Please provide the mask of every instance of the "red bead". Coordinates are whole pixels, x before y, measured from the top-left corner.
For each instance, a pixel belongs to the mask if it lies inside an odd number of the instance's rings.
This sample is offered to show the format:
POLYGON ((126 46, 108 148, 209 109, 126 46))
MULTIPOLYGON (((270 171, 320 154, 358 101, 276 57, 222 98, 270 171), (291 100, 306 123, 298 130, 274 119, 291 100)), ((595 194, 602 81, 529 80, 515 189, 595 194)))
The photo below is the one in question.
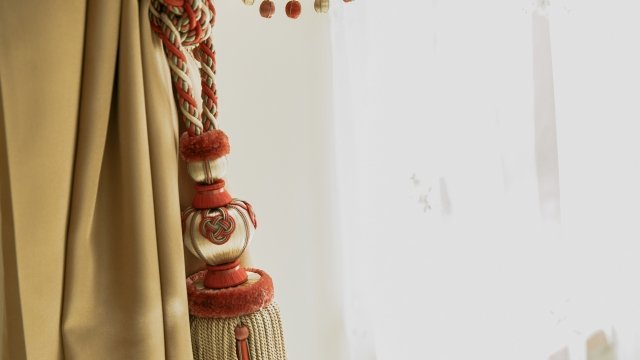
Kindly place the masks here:
POLYGON ((217 180, 214 184, 208 185, 196 184, 195 186, 196 192, 192 201, 192 206, 196 209, 212 209, 228 205, 233 199, 226 189, 224 180, 217 180))
POLYGON ((299 1, 295 0, 290 0, 287 4, 285 8, 286 13, 289 18, 295 19, 299 17, 301 13, 301 5, 299 1))
POLYGON ((207 266, 207 272, 203 283, 206 288, 211 289, 224 289, 234 287, 245 283, 248 279, 248 275, 243 267, 240 265, 238 260, 234 261, 234 262, 222 265, 214 266, 207 266))
POLYGON ((249 336, 249 329, 245 326, 239 326, 235 328, 235 336, 237 340, 246 340, 249 336))
POLYGON ((265 18, 271 18, 275 12, 275 5, 273 1, 269 0, 265 0, 261 3, 260 8, 260 15, 265 18))

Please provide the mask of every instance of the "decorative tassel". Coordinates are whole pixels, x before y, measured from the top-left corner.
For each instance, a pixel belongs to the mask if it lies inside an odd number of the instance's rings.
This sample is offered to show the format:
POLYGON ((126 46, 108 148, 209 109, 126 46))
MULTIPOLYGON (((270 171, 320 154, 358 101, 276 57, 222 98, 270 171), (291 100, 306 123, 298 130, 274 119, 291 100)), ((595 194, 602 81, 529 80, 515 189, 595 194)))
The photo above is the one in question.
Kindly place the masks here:
MULTIPOLYGON (((216 12, 211 0, 193 1, 152 0, 150 9, 151 27, 162 40, 170 68, 181 119, 188 130, 180 138, 179 148, 181 157, 186 161, 189 174, 196 183, 192 206, 182 212, 183 242, 188 250, 207 264, 207 269, 187 278, 187 288, 194 360, 229 359, 235 354, 239 360, 286 360, 279 311, 273 301, 273 287, 271 279, 265 272, 255 269, 243 269, 238 260, 250 242, 258 223, 250 203, 232 198, 225 188, 226 158, 230 151, 228 137, 217 125, 217 103, 215 50, 210 36, 216 12), (199 62, 202 102, 195 100, 191 68, 192 58, 199 62), (269 350, 256 347, 256 342, 269 345, 269 350), (249 335, 256 340, 252 344, 249 335)), ((275 12, 275 3, 270 0, 263 0, 259 12, 268 19, 275 12)))
POLYGON ((235 330, 237 353, 238 360, 250 360, 249 348, 248 347, 247 340, 249 336, 249 329, 245 326, 238 326, 235 330))

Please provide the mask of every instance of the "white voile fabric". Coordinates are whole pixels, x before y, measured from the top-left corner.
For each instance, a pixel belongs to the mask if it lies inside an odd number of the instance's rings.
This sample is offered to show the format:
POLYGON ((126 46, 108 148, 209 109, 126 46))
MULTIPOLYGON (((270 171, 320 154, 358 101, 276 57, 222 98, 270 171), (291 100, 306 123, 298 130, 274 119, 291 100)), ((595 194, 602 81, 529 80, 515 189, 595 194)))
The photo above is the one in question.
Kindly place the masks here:
POLYGON ((640 223, 640 144, 637 140, 640 115, 640 24, 634 18, 640 6, 630 1, 529 1, 497 0, 405 1, 402 5, 380 0, 366 0, 332 12, 335 104, 335 121, 342 244, 345 261, 345 303, 351 359, 542 359, 566 345, 576 360, 584 356, 584 339, 594 330, 616 328, 621 359, 635 359, 640 319, 634 305, 640 298, 634 284, 638 270, 640 223))

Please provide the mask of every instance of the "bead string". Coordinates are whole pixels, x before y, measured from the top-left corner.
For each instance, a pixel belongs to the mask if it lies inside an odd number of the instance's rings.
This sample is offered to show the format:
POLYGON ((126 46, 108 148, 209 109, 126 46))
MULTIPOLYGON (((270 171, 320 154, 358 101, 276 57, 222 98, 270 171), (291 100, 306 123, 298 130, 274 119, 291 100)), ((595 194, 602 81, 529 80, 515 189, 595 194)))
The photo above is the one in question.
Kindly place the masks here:
MULTIPOLYGON (((296 19, 300 16, 302 10, 302 6, 299 0, 289 0, 285 7, 285 13, 289 18, 296 19)), ((271 18, 275 12, 275 2, 272 0, 262 0, 259 9, 260 15, 265 18, 271 18)), ((314 10, 318 13, 328 13, 330 6, 330 0, 314 0, 314 10)), ((242 0, 245 5, 253 5, 256 0, 242 0)), ((346 3, 352 2, 354 0, 342 0, 346 3)))

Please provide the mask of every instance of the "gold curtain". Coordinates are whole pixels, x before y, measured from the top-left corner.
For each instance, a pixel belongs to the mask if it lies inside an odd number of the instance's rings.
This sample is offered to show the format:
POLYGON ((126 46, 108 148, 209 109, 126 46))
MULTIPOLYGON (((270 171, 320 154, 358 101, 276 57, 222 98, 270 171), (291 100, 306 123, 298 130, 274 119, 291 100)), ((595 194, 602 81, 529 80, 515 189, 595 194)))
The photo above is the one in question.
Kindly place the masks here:
POLYGON ((182 167, 177 156, 178 125, 167 64, 158 39, 151 33, 147 13, 148 1, 130 0, 6 0, 0 1, 0 190, 4 293, 3 356, 4 360, 95 359, 192 359, 184 276, 185 272, 180 219, 180 199, 189 202, 189 182, 177 174, 182 167))

